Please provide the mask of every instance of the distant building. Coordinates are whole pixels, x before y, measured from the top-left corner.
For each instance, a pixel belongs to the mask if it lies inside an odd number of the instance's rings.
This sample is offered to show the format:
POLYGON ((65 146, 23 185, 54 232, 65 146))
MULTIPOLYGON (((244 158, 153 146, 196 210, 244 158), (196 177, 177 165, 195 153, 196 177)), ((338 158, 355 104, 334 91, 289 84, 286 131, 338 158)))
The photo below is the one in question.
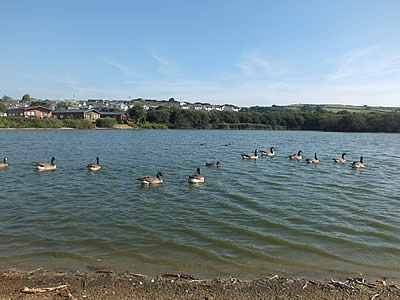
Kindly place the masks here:
POLYGON ((126 123, 128 120, 128 116, 126 113, 122 112, 100 112, 100 117, 103 118, 115 118, 119 124, 126 123))
POLYGON ((223 111, 229 111, 238 112, 239 110, 239 108, 232 105, 224 105, 222 108, 223 111))
POLYGON ((50 118, 52 115, 52 109, 46 108, 48 107, 38 106, 32 106, 30 107, 12 108, 7 110, 7 115, 11 117, 14 116, 29 118, 50 118))
POLYGON ((90 109, 92 110, 63 110, 55 111, 53 112, 53 116, 58 119, 78 119, 87 120, 93 123, 95 123, 98 118, 99 120, 100 116, 100 112, 90 109))

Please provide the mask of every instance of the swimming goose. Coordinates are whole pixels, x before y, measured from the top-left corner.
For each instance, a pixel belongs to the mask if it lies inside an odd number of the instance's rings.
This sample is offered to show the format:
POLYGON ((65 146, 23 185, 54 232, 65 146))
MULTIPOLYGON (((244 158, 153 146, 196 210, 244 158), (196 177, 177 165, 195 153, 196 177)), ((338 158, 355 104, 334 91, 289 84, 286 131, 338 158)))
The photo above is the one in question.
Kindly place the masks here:
POLYGON ((270 151, 266 151, 262 150, 261 152, 263 156, 266 156, 271 157, 275 156, 274 147, 272 147, 271 146, 270 151))
POLYGON ((314 153, 314 158, 308 158, 306 159, 306 163, 318 164, 319 162, 319 161, 317 157, 317 153, 314 153))
POLYGON ((51 161, 50 163, 46 162, 37 162, 33 165, 35 165, 37 170, 42 171, 54 170, 56 169, 56 165, 54 164, 55 158, 56 157, 52 157, 51 161))
POLYGON ((342 153, 342 156, 338 158, 332 158, 332 160, 336 163, 345 163, 346 161, 345 157, 343 156, 347 155, 346 153, 342 153))
POLYGON ((364 168, 363 157, 364 156, 361 156, 359 161, 355 161, 351 163, 351 167, 354 168, 364 168))
POLYGON ((152 176, 147 176, 136 179, 142 182, 142 184, 159 184, 163 182, 163 179, 161 177, 164 175, 160 172, 159 171, 156 175, 156 177, 152 176))
POLYGON ((220 166, 220 162, 218 161, 216 162, 207 162, 206 161, 205 166, 212 167, 218 167, 220 166))
POLYGON ((204 176, 200 174, 200 168, 197 168, 197 170, 196 174, 190 175, 189 174, 188 182, 191 183, 204 183, 204 176))
POLYGON ((8 166, 8 162, 7 164, 8 158, 6 157, 5 156, 2 162, 0 162, 0 168, 4 168, 8 166))
POLYGON ((96 157, 96 163, 92 163, 87 165, 88 170, 91 171, 97 171, 101 169, 101 167, 99 163, 99 157, 96 157))
POLYGON ((302 150, 299 150, 297 154, 288 155, 290 156, 288 157, 292 160, 301 160, 302 158, 302 154, 301 156, 302 150))
POLYGON ((243 160, 244 159, 258 159, 258 154, 257 156, 258 151, 256 148, 253 156, 253 154, 241 154, 243 160))

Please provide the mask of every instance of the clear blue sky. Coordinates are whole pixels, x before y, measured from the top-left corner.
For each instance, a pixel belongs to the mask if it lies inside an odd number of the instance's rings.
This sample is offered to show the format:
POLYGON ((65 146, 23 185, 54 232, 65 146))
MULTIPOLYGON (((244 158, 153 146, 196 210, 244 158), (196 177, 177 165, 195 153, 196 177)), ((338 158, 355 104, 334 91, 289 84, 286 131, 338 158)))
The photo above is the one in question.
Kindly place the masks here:
POLYGON ((225 0, 139 1, 49 0, 2 1, 0 19, 0 97, 6 95, 19 99, 27 93, 36 98, 47 99, 126 99, 130 98, 167 99, 173 97, 178 101, 205 102, 243 106, 266 106, 302 103, 400 106, 400 0, 348 0, 344 1, 318 0, 249 1, 225 0))

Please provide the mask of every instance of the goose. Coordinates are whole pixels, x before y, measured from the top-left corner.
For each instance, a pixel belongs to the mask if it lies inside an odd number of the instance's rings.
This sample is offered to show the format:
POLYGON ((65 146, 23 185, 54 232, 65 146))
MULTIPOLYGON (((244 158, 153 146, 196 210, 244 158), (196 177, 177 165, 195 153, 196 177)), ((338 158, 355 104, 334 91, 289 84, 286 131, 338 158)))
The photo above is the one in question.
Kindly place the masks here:
POLYGON ((319 162, 319 161, 317 157, 317 153, 314 153, 314 158, 308 158, 306 159, 306 163, 318 164, 319 162))
POLYGON ((242 159, 258 159, 258 154, 257 156, 258 151, 256 148, 254 154, 242 154, 241 153, 242 159))
POLYGON ((200 168, 197 168, 197 170, 196 174, 190 175, 189 174, 188 182, 191 183, 204 183, 204 176, 200 174, 200 168))
POLYGON ((271 157, 275 156, 274 147, 272 147, 271 146, 270 151, 266 151, 262 150, 261 152, 263 156, 266 156, 271 157))
POLYGON ((164 175, 160 172, 159 171, 156 175, 156 177, 152 176, 147 176, 136 179, 142 182, 142 184, 158 184, 163 183, 163 179, 161 177, 164 175))
POLYGON ((302 158, 302 154, 301 156, 302 150, 299 150, 297 154, 288 155, 290 156, 288 157, 292 160, 301 160, 302 158))
POLYGON ((342 156, 337 158, 332 158, 332 160, 336 163, 345 163, 346 161, 345 157, 343 156, 347 155, 346 153, 342 153, 342 156))
POLYGON ((3 161, 0 162, 0 168, 4 168, 8 166, 8 162, 7 164, 8 158, 6 157, 4 157, 3 161))
POLYGON ((206 161, 205 166, 212 167, 218 167, 220 166, 220 162, 218 161, 216 162, 207 162, 206 161))
POLYGON ((351 167, 354 168, 364 168, 363 157, 364 156, 361 156, 359 161, 355 161, 351 163, 351 167))
POLYGON ((229 144, 224 144, 225 147, 227 147, 231 146, 231 143, 227 143, 229 144))
POLYGON ((56 169, 56 165, 54 164, 55 158, 54 156, 53 156, 50 163, 46 162, 37 162, 33 165, 35 165, 37 170, 42 171, 54 170, 56 169))
POLYGON ((87 165, 88 170, 91 171, 97 171, 101 169, 101 167, 99 163, 99 157, 96 157, 96 163, 92 163, 87 165))

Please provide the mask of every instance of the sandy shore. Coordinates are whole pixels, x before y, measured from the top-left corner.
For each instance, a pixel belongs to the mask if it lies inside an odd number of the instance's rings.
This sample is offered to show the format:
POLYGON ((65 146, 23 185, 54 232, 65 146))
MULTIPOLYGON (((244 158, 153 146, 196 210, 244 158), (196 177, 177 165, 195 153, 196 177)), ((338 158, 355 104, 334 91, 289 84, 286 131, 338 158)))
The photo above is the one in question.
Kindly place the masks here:
POLYGON ((209 299, 345 299, 400 299, 400 284, 385 281, 367 282, 361 278, 348 279, 344 281, 328 281, 324 282, 305 279, 289 278, 282 278, 276 275, 250 280, 242 280, 235 278, 200 279, 184 274, 167 273, 152 277, 139 274, 129 273, 117 274, 109 270, 93 270, 84 273, 64 272, 52 272, 40 269, 29 272, 24 272, 13 270, 5 270, 0 273, 0 299, 209 299))

